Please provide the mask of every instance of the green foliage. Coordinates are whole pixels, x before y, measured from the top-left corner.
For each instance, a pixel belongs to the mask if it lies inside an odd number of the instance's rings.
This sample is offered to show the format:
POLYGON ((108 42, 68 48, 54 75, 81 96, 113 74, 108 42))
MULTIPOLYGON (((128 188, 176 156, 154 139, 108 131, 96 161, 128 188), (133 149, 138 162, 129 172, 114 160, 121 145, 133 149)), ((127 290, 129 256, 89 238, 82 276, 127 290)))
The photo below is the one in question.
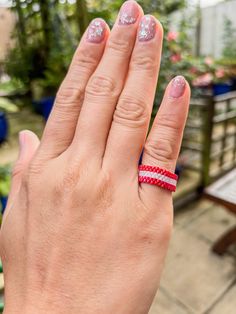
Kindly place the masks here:
POLYGON ((16 41, 16 46, 10 52, 7 59, 5 67, 7 72, 11 77, 20 80, 26 87, 31 88, 33 81, 36 80, 46 89, 46 94, 50 90, 50 94, 54 94, 66 72, 68 65, 73 53, 76 43, 75 37, 78 36, 78 29, 74 32, 75 16, 72 23, 70 23, 71 8, 65 11, 62 10, 68 7, 66 3, 63 9, 58 1, 44 0, 23 1, 13 0, 13 9, 18 16, 18 21, 16 30, 14 34, 16 41))
POLYGON ((20 93, 24 93, 25 91, 24 86, 21 81, 21 80, 10 78, 9 77, 9 81, 1 82, 0 85, 0 92, 8 94, 12 94, 16 92, 14 91, 18 91, 20 93))
POLYGON ((10 166, 8 165, 6 166, 0 166, 0 196, 4 197, 7 196, 10 190, 10 183, 11 179, 10 170, 10 166))
POLYGON ((94 18, 99 17, 103 18, 107 23, 111 28, 113 24, 117 15, 119 9, 124 1, 122 0, 116 0, 112 1, 108 0, 88 0, 87 2, 88 6, 89 18, 91 20, 94 18))
MULTIPOLYGON (((175 40, 169 41, 167 40, 168 34, 170 30, 171 16, 172 13, 183 10, 187 5, 187 0, 138 0, 138 2, 142 7, 146 15, 147 14, 151 14, 155 16, 159 19, 163 26, 165 35, 163 45, 163 50, 164 52, 162 56, 161 66, 157 90, 157 94, 155 100, 155 104, 159 105, 168 82, 177 73, 185 74, 184 72, 190 64, 184 60, 185 56, 189 54, 192 48, 190 43, 188 31, 192 28, 192 18, 190 15, 188 18, 183 15, 179 26, 178 36, 175 40), (181 60, 171 61, 171 56, 180 56, 181 60)), ((111 24, 116 16, 121 5, 125 1, 117 0, 113 1, 105 0, 99 0, 90 2, 96 3, 96 10, 102 9, 105 14, 108 12, 108 20, 111 24)), ((155 114, 157 108, 155 105, 153 113, 155 114)))
POLYGON ((223 42, 224 44, 222 54, 223 59, 234 60, 236 59, 236 29, 233 25, 233 22, 229 19, 226 16, 225 18, 224 27, 223 42))
POLYGON ((154 13, 159 15, 162 16, 168 17, 171 14, 178 10, 183 9, 186 5, 186 1, 184 0, 158 0, 160 1, 154 0, 141 0, 139 1, 138 1, 142 6, 144 9, 145 13, 152 14, 154 13))
POLYGON ((18 112, 18 107, 11 101, 7 98, 5 97, 0 97, 0 111, 2 111, 10 113, 14 113, 18 112))
POLYGON ((65 76, 70 63, 73 56, 74 50, 75 49, 73 45, 69 45, 66 41, 64 42, 61 41, 60 45, 62 47, 58 47, 54 46, 52 50, 51 50, 47 60, 45 69, 43 73, 43 77, 39 77, 37 81, 38 84, 44 89, 45 93, 51 95, 49 94, 55 93, 60 84, 65 76))
POLYGON ((44 57, 41 50, 40 42, 37 43, 29 44, 22 50, 18 45, 9 52, 5 65, 6 71, 12 78, 20 81, 26 86, 30 84, 30 82, 36 78, 43 77, 44 69, 45 71, 44 57))
MULTIPOLYGON (((14 34, 17 39, 17 46, 10 53, 7 61, 6 68, 10 76, 20 80, 27 86, 31 86, 33 81, 36 81, 44 90, 46 94, 55 92, 63 78, 65 74, 76 46, 87 23, 94 18, 99 16, 105 19, 111 27, 114 22, 120 7, 124 1, 122 0, 77 0, 75 4, 70 5, 66 2, 63 4, 56 0, 13 0, 14 8, 18 16, 18 27, 21 31, 14 34), (81 12, 77 12, 79 7, 85 16, 81 16, 81 12)), ((188 35, 189 23, 183 15, 177 40, 168 41, 167 38, 170 26, 170 14, 183 9, 186 5, 186 0, 140 0, 139 2, 142 6, 145 12, 155 15, 162 22, 166 36, 164 42, 164 51, 158 89, 159 91, 156 101, 158 103, 169 80, 177 72, 186 68, 187 64, 184 60, 187 51, 191 49, 189 46, 188 35), (176 62, 170 60, 176 58, 176 62), (180 55, 181 60, 178 59, 180 55)))
MULTIPOLYGON (((156 99, 155 101, 158 106, 163 96, 164 91, 169 81, 177 74, 185 75, 186 79, 190 79, 189 70, 191 68, 191 64, 189 58, 192 53, 192 42, 189 38, 189 33, 193 26, 192 17, 190 16, 186 17, 182 11, 182 17, 177 28, 179 31, 172 31, 170 28, 170 15, 162 14, 159 18, 164 28, 163 54, 162 55, 160 72, 158 85, 156 99)), ((178 7, 178 10, 182 10, 185 4, 185 1, 178 1, 171 6, 170 5, 171 0, 168 5, 168 2, 166 10, 163 3, 162 12, 169 12, 174 13, 173 9, 178 7)), ((156 110, 152 113, 155 114, 156 110)))

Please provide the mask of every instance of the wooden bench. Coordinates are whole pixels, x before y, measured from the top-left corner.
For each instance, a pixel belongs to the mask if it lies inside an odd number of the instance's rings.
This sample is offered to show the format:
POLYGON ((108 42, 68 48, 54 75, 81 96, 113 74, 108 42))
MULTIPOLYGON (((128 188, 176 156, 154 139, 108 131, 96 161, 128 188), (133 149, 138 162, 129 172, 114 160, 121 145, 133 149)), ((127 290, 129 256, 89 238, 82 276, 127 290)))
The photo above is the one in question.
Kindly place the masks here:
MULTIPOLYGON (((236 169, 233 170, 214 183, 207 188, 204 193, 206 198, 216 203, 224 206, 227 210, 236 215, 236 169)), ((219 255, 223 255, 227 250, 229 246, 236 243, 236 226, 230 230, 219 239, 213 246, 213 251, 219 255)))

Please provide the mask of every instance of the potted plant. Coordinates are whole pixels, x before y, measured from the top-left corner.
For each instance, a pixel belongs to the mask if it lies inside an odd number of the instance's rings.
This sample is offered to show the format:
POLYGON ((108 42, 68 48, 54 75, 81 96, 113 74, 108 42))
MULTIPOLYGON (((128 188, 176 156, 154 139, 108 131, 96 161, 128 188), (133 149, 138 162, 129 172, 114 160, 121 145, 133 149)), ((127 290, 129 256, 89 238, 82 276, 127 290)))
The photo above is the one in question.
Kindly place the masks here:
POLYGON ((214 76, 213 87, 213 94, 216 96, 224 94, 229 92, 232 91, 233 88, 233 84, 229 74, 226 67, 220 66, 215 70, 214 76))
POLYGON ((6 207, 8 195, 9 194, 11 177, 10 172, 10 166, 8 165, 4 166, 0 166, 0 204, 1 212, 3 213, 6 207))
POLYGON ((9 125, 7 117, 7 113, 11 113, 16 112, 18 111, 18 107, 8 99, 4 97, 0 97, 0 145, 5 141, 7 140, 8 133, 9 129, 9 125))
POLYGON ((232 90, 236 89, 236 29, 233 24, 231 20, 225 17, 224 27, 223 40, 223 46, 222 55, 221 59, 217 63, 218 67, 215 72, 215 79, 213 87, 214 92, 216 95, 232 91, 232 90))
POLYGON ((192 60, 192 67, 189 69, 192 74, 192 86, 202 91, 204 95, 205 92, 213 94, 215 96, 227 93, 231 91, 233 87, 233 85, 229 69, 221 62, 214 59, 210 57, 203 58, 199 58, 195 60, 192 60))
POLYGON ((0 144, 4 142, 7 138, 8 132, 8 122, 6 116, 4 112, 0 110, 0 144))

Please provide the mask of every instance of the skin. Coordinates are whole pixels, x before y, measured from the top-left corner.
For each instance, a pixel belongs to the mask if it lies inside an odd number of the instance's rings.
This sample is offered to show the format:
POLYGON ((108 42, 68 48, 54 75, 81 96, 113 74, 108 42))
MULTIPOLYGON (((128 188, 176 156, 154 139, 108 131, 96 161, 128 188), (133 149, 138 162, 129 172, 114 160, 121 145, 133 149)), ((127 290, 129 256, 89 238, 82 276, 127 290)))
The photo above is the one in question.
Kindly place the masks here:
POLYGON ((84 34, 67 75, 58 92, 53 111, 48 121, 41 141, 30 131, 20 132, 20 153, 13 172, 11 191, 0 234, 0 250, 4 269, 5 289, 5 307, 4 314, 91 313, 143 314, 148 312, 159 285, 172 227, 173 211, 171 192, 156 186, 138 183, 138 162, 144 146, 143 164, 159 166, 174 172, 180 147, 190 99, 190 90, 187 82, 181 97, 177 98, 170 97, 171 82, 168 86, 161 106, 149 135, 147 136, 159 69, 163 32, 160 23, 156 21, 156 36, 148 42, 138 42, 137 37, 138 23, 144 14, 137 4, 139 16, 135 24, 124 26, 116 23, 111 32, 106 25, 105 39, 100 43, 89 43, 84 34))

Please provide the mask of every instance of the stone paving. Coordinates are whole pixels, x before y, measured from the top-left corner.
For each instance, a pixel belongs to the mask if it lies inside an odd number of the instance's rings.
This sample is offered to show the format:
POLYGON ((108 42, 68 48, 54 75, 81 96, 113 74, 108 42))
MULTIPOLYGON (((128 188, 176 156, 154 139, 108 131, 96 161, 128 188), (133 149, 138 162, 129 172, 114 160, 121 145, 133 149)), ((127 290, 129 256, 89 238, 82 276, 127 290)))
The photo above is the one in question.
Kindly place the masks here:
POLYGON ((236 223, 235 217, 222 208, 209 201, 201 200, 177 212, 175 216, 175 225, 160 289, 158 293, 149 314, 236 314, 236 248, 231 247, 225 256, 219 257, 211 252, 211 245, 215 241, 228 229, 236 223))

